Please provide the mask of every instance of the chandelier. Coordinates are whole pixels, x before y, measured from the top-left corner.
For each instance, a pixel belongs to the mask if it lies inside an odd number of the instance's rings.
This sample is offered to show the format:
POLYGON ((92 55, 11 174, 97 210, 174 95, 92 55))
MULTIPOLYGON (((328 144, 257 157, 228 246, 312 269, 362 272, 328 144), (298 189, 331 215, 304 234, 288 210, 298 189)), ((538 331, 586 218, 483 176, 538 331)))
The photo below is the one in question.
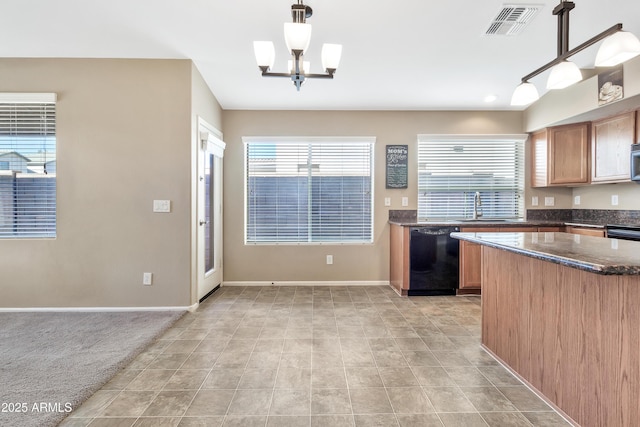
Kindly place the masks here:
POLYGON ((293 22, 284 24, 284 36, 287 48, 293 58, 288 61, 289 72, 285 73, 269 72, 275 61, 275 49, 272 41, 254 41, 254 52, 258 66, 264 77, 283 77, 290 78, 298 91, 307 78, 319 78, 332 79, 339 64, 343 45, 335 44, 323 44, 321 55, 323 68, 326 73, 318 74, 310 73, 310 62, 302 59, 310 43, 311 31, 311 25, 306 23, 306 19, 312 16, 312 11, 311 7, 304 5, 301 0, 297 0, 297 4, 291 6, 293 22))
POLYGON ((537 88, 528 80, 551 68, 547 83, 547 89, 562 89, 582 80, 582 73, 576 64, 568 60, 573 55, 591 46, 600 41, 604 40, 596 55, 595 67, 608 67, 620 64, 640 54, 640 41, 631 33, 623 31, 620 22, 569 51, 569 13, 576 5, 570 1, 561 1, 559 5, 554 8, 553 15, 558 15, 557 50, 557 58, 525 76, 521 79, 522 83, 515 90, 512 97, 511 104, 520 106, 529 104, 539 99, 537 88))

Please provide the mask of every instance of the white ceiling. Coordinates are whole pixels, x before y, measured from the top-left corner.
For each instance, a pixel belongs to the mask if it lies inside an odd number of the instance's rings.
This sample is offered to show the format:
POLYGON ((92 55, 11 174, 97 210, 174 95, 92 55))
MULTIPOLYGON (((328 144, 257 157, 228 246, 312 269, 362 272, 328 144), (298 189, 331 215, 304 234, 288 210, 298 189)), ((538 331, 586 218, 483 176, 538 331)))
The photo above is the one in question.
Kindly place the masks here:
MULTIPOLYGON (((320 73, 320 49, 323 42, 343 44, 343 56, 334 80, 308 80, 299 93, 288 79, 262 78, 254 59, 252 41, 271 40, 276 44, 276 72, 285 70, 288 57, 282 34, 283 22, 291 22, 290 7, 293 0, 17 0, 3 2, 0 17, 0 57, 169 58, 192 59, 224 109, 441 110, 513 109, 509 105, 511 93, 525 75, 556 57, 557 18, 551 14, 557 0, 519 1, 477 0, 444 1, 422 0, 387 1, 381 0, 306 0, 315 12, 308 21, 313 27, 311 45, 305 58, 312 63, 312 72, 320 73), (505 3, 543 5, 542 9, 519 36, 484 36, 489 24, 505 3), (491 93, 498 99, 489 105, 483 99, 491 93)), ((569 49, 619 22, 624 24, 624 28, 640 37, 640 2, 636 0, 574 0, 577 6, 571 13, 569 49)), ((597 45, 573 57, 580 67, 592 69, 597 45)), ((547 77, 545 73, 532 80, 542 95, 547 77)))

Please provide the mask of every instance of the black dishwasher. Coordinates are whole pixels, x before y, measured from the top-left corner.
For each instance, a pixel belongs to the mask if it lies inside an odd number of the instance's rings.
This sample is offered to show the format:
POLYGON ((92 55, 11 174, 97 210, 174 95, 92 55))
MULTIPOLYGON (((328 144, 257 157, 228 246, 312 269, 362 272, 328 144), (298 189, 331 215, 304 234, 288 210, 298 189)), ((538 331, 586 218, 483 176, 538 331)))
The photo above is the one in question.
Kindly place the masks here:
POLYGON ((450 233, 459 231, 459 227, 441 227, 430 226, 426 227, 410 227, 410 279, 408 296, 447 295, 455 295, 459 280, 459 241, 450 237, 450 233))

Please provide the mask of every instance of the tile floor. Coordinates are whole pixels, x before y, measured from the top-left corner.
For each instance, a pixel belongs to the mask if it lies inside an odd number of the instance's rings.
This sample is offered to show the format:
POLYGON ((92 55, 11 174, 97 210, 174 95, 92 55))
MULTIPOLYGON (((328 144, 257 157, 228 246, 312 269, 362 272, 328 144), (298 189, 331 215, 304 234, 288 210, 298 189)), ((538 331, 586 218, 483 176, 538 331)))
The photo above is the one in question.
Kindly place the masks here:
POLYGON ((480 297, 400 297, 389 287, 223 287, 205 300, 195 313, 189 313, 63 422, 61 426, 240 426, 245 427, 340 426, 559 426, 568 424, 480 348, 480 297))

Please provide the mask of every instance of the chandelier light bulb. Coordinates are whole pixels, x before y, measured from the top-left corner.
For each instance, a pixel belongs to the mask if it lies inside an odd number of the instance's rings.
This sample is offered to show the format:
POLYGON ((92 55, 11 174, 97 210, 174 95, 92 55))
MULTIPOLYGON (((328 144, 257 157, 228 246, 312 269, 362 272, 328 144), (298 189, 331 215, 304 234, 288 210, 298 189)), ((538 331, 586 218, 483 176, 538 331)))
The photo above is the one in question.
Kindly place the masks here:
POLYGON ((302 23, 284 23, 284 32, 285 42, 289 51, 298 50, 305 52, 308 48, 310 42, 312 26, 310 24, 302 23))
POLYGON ((259 67, 268 67, 269 69, 273 66, 275 59, 275 48, 273 42, 269 41, 254 41, 254 52, 256 59, 256 61, 259 67))
POLYGON ((582 73, 575 63, 566 60, 559 63, 552 68, 547 83, 547 89, 562 89, 572 85, 582 80, 582 73))
MULTIPOLYGON (((304 74, 308 74, 310 71, 310 61, 299 61, 301 64, 300 72, 304 74)), ((288 60, 288 70, 292 73, 296 73, 294 61, 292 60, 288 60)))
POLYGON ((600 47, 597 53, 595 63, 596 67, 608 67, 617 65, 626 61, 640 54, 640 41, 636 36, 629 32, 623 31, 619 31, 606 38, 600 47))
POLYGON ((512 96, 511 103, 512 106, 522 106, 530 104, 538 100, 539 96, 537 89, 532 83, 528 82, 523 82, 516 88, 512 96))
POLYGON ((322 65, 324 70, 333 69, 333 70, 337 69, 341 58, 342 49, 342 45, 338 44, 331 44, 325 43, 322 48, 321 55, 322 61, 322 65))

